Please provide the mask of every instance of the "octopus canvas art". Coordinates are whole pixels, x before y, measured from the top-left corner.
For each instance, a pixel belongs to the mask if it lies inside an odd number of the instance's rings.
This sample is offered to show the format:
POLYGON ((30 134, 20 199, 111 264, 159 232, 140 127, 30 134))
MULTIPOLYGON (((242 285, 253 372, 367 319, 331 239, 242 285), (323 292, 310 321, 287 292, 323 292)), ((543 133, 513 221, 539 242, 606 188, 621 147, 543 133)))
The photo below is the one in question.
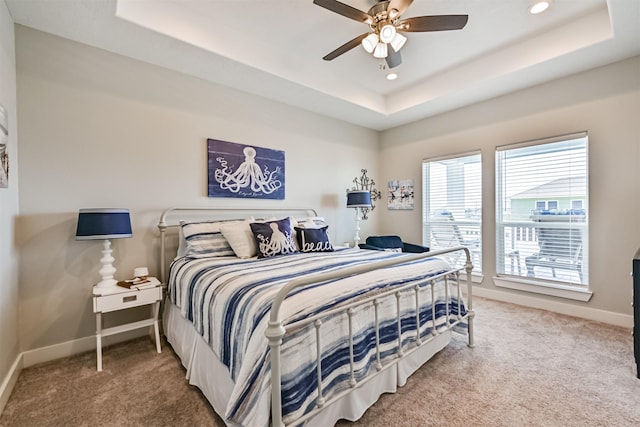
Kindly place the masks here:
POLYGON ((284 152, 282 151, 212 139, 208 139, 207 143, 208 153, 208 197, 215 197, 258 198, 273 199, 284 199, 285 169, 284 152))

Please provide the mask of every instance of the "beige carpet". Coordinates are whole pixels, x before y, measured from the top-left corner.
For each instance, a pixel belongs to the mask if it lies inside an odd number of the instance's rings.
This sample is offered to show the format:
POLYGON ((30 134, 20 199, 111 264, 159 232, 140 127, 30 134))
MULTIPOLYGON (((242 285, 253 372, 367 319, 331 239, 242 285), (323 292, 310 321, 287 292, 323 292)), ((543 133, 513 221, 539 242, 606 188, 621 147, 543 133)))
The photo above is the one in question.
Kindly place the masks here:
MULTIPOLYGON (((631 330, 479 298, 476 302, 476 348, 467 348, 465 338, 454 333, 455 341, 425 365, 395 394, 386 394, 355 423, 340 421, 339 426, 625 426, 640 425, 640 379, 636 378, 631 330)), ((184 379, 184 370, 170 348, 163 342, 163 354, 157 355, 150 340, 145 338, 108 348, 104 353, 104 372, 95 372, 95 353, 88 353, 28 368, 23 371, 0 419, 0 426, 217 426, 222 424, 198 390, 188 385, 184 379)))

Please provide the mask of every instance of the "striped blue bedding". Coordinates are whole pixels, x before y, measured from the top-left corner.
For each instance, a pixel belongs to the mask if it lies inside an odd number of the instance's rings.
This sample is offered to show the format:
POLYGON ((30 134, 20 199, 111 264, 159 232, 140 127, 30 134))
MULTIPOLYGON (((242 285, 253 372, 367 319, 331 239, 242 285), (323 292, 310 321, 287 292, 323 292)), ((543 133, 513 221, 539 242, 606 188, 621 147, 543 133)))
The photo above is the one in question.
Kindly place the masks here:
MULTIPOLYGON (((230 423, 245 425, 268 425, 270 406, 270 367, 268 342, 265 336, 271 302, 278 290, 289 281, 298 277, 368 263, 372 261, 405 256, 400 253, 348 249, 332 252, 295 254, 262 259, 241 259, 234 257, 222 257, 198 259, 179 258, 172 264, 168 286, 168 295, 184 317, 190 321, 218 358, 228 369, 235 386, 224 418, 230 423)), ((355 299, 367 297, 396 286, 412 283, 420 287, 420 336, 425 338, 448 321, 447 312, 451 315, 450 322, 456 321, 459 306, 455 291, 448 292, 448 300, 445 299, 444 286, 436 286, 435 307, 433 311, 429 278, 447 271, 450 266, 438 257, 399 265, 356 276, 309 285, 294 291, 282 306, 281 317, 295 321, 355 299), (436 311, 435 323, 431 316, 436 311)), ((282 346, 282 396, 284 421, 295 419, 314 408, 317 394, 316 349, 315 327, 311 326, 287 331, 282 346)), ((323 397, 327 399, 349 386, 350 372, 347 315, 339 314, 322 320, 321 336, 323 397)), ((357 381, 373 370, 376 357, 374 311, 373 303, 357 309, 353 317, 355 373, 357 381)), ((379 305, 381 358, 383 362, 397 356, 398 347, 397 298, 384 298, 379 305)), ((402 347, 412 346, 416 339, 415 291, 411 288, 400 296, 402 347)), ((464 304, 460 301, 461 315, 467 314, 464 304)))

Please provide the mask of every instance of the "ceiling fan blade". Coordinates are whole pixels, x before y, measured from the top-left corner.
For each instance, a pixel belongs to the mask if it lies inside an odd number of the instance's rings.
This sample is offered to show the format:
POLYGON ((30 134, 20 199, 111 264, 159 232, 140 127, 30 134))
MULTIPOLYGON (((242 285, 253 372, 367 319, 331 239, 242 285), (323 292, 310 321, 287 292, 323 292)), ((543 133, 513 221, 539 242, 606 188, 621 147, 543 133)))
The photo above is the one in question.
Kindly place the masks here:
POLYGON ((400 65, 402 63, 401 56, 400 52, 396 52, 393 48, 389 48, 387 57, 385 59, 387 63, 387 64, 390 69, 400 65))
POLYGON ((343 54, 354 48, 360 44, 364 38, 370 34, 365 32, 364 34, 360 35, 339 47, 333 51, 323 57, 323 60, 330 61, 343 54))
POLYGON ((429 32, 434 31, 457 30, 462 29, 466 24, 468 20, 468 15, 438 15, 434 16, 425 16, 409 18, 399 22, 397 26, 398 30, 408 32, 429 32))
POLYGON ((353 7, 335 0, 314 0, 313 3, 324 8, 341 15, 354 20, 361 22, 365 22, 369 23, 372 22, 372 17, 368 14, 353 7))
POLYGON ((394 19, 398 16, 402 15, 412 3, 414 0, 390 0, 387 10, 389 15, 392 15, 392 18, 394 19))

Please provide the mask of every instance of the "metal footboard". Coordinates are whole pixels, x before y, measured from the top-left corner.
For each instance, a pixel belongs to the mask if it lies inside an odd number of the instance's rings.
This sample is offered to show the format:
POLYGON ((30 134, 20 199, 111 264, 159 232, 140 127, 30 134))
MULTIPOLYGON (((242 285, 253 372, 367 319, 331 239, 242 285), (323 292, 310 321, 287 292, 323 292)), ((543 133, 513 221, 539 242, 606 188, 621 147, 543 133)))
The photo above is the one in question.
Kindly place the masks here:
POLYGON ((288 323, 286 319, 280 319, 280 309, 287 295, 297 288, 317 282, 342 278, 365 273, 383 268, 463 250, 467 258, 465 264, 467 288, 467 314, 461 316, 461 286, 457 280, 458 313, 455 319, 451 319, 448 302, 446 306, 446 326, 447 330, 466 320, 468 321, 468 346, 473 347, 474 343, 473 332, 472 267, 470 252, 465 246, 448 249, 412 255, 397 259, 385 260, 316 275, 316 276, 292 280, 279 291, 274 300, 271 310, 269 324, 265 334, 268 339, 271 352, 271 382, 272 426, 285 427, 282 414, 281 389, 281 344, 287 328, 297 328, 313 324, 316 331, 317 367, 317 385, 318 397, 316 403, 316 408, 288 425, 299 425, 315 415, 325 407, 364 384, 412 353, 428 341, 441 333, 436 327, 434 288, 440 278, 444 283, 447 302, 449 298, 448 276, 453 273, 458 277, 463 268, 455 268, 428 279, 431 292, 433 328, 432 337, 425 340, 421 339, 419 312, 420 304, 419 285, 409 284, 393 288, 386 291, 295 322, 288 323), (322 326, 322 318, 345 312, 348 318, 350 370, 350 389, 338 393, 325 402, 322 391, 322 380, 320 330, 322 326), (367 305, 374 306, 376 342, 376 372, 357 382, 354 373, 355 369, 354 356, 354 339, 352 325, 352 317, 355 309, 367 305), (398 344, 397 358, 383 365, 381 361, 380 351, 378 308, 381 300, 395 297, 397 302, 398 344), (416 345, 409 349, 403 349, 402 340, 400 300, 401 292, 413 289, 415 294, 416 322, 416 345))

